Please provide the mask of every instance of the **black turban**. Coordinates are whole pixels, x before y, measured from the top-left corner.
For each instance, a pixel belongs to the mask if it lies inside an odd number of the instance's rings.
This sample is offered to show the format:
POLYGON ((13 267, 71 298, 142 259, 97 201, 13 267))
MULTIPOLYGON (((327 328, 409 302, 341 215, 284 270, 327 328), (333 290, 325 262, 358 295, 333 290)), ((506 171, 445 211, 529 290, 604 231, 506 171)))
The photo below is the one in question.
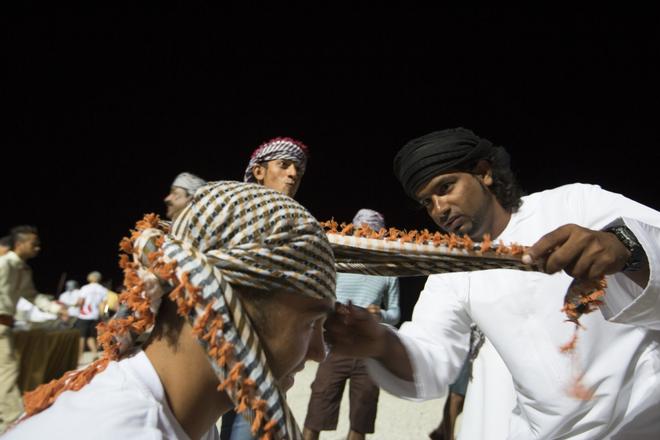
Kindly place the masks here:
POLYGON ((433 132, 410 141, 396 154, 393 165, 395 175, 402 185, 405 192, 413 199, 417 190, 427 181, 440 174, 451 171, 464 170, 480 159, 488 158, 494 145, 486 139, 480 138, 469 130, 460 127, 433 132))

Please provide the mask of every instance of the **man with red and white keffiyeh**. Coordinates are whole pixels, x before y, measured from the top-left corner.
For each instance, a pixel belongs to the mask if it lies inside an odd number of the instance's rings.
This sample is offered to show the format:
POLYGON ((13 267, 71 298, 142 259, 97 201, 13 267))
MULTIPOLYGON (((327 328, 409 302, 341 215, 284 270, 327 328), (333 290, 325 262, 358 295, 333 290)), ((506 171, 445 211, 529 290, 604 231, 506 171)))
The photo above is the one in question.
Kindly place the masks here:
MULTIPOLYGON (((306 168, 309 151, 308 147, 300 141, 287 137, 276 137, 265 142, 255 149, 251 155, 250 160, 244 174, 244 181, 249 182, 254 182, 293 198, 297 192, 306 168)), ((222 416, 221 433, 221 440, 251 440, 255 437, 251 433, 249 414, 244 414, 248 419, 237 415, 233 409, 222 416)))
POLYGON ((270 140, 259 146, 252 154, 244 175, 244 181, 257 183, 280 192, 290 197, 294 197, 298 189, 305 171, 309 153, 308 147, 300 141, 286 137, 278 137, 270 140))

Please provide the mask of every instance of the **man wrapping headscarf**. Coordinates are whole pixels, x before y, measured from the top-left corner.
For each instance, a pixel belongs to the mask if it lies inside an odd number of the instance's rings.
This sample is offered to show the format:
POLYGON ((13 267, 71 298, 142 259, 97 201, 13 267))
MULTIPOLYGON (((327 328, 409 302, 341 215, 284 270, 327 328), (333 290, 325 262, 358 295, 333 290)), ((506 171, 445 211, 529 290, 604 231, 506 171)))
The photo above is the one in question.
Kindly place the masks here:
POLYGON ((410 141, 398 152, 393 161, 394 173, 408 196, 414 199, 416 193, 424 183, 437 175, 454 171, 465 171, 472 172, 479 160, 485 160, 490 162, 493 172, 493 185, 490 189, 505 208, 515 210, 519 204, 519 198, 523 194, 510 169, 510 156, 503 147, 494 145, 487 139, 478 136, 470 130, 459 127, 433 132, 410 141))
MULTIPOLYGON (((251 421, 253 433, 264 438, 300 439, 300 432, 286 403, 283 393, 269 363, 269 348, 260 342, 265 335, 256 332, 255 316, 249 314, 241 292, 248 291, 251 295, 278 295, 282 292, 316 300, 331 304, 334 299, 335 281, 334 258, 326 237, 316 219, 293 199, 255 184, 232 182, 214 182, 201 188, 173 225, 171 231, 163 231, 156 215, 148 215, 138 225, 131 238, 122 240, 121 248, 132 257, 132 262, 124 255, 121 264, 125 272, 125 291, 120 295, 121 307, 115 318, 99 328, 104 357, 81 371, 67 373, 59 380, 43 386, 26 396, 26 419, 13 430, 18 435, 50 429, 47 419, 38 420, 57 407, 59 400, 75 399, 74 393, 65 393, 56 401, 65 390, 81 390, 98 373, 122 362, 113 362, 130 356, 159 320, 159 309, 164 295, 177 304, 177 314, 185 317, 209 361, 220 383, 218 389, 226 392, 235 407, 251 421)), ((321 326, 305 327, 320 334, 321 326)), ((181 371, 181 375, 194 375, 195 371, 181 371)), ((286 340, 285 344, 297 344, 286 340)))

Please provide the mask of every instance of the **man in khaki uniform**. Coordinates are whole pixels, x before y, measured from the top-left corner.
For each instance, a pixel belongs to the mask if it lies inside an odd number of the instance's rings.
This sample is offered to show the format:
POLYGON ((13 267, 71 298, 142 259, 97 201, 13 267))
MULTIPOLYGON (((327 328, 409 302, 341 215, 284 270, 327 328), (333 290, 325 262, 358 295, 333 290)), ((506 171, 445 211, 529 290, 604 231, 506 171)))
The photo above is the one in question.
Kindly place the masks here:
POLYGON ((12 230, 13 249, 0 257, 0 434, 23 412, 21 397, 17 382, 19 370, 19 366, 13 344, 12 328, 14 321, 13 317, 16 310, 16 304, 21 296, 32 301, 38 294, 34 286, 32 278, 32 272, 26 261, 37 256, 40 250, 40 243, 36 228, 28 226, 19 226, 12 230))
POLYGON ((11 237, 9 236, 5 236, 1 238, 0 239, 0 256, 4 255, 10 251, 11 249, 11 237))

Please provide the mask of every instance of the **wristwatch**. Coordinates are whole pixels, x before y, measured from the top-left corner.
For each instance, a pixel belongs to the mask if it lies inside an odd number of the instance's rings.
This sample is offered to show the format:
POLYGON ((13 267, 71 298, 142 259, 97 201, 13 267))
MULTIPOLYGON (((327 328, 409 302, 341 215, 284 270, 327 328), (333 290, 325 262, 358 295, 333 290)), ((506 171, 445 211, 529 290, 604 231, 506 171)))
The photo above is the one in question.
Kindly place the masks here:
POLYGON ((632 272, 641 270, 646 257, 646 255, 643 248, 631 230, 624 225, 616 226, 606 229, 605 232, 613 233, 626 248, 630 252, 630 256, 623 267, 622 272, 632 272))

